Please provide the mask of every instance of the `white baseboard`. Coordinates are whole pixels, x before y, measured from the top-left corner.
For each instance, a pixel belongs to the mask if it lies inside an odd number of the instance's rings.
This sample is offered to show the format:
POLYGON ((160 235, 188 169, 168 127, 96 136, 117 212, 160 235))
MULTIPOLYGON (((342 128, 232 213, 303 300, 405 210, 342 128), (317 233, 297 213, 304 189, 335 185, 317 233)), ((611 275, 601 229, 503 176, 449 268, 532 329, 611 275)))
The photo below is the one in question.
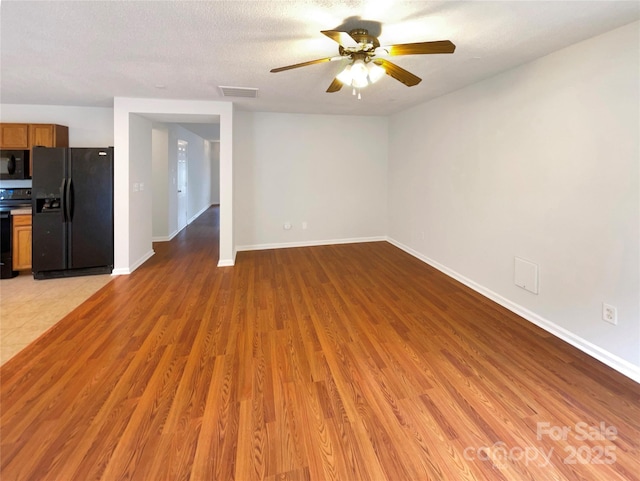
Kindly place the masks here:
POLYGON ((378 237, 353 238, 339 239, 306 241, 282 243, 259 244, 255 245, 239 246, 235 247, 237 251, 249 251, 275 249, 301 247, 305 247, 329 245, 341 244, 358 243, 373 242, 386 241, 387 237, 382 236, 378 237))
MULTIPOLYGON (((182 229, 178 229, 180 230, 176 230, 168 236, 158 236, 152 237, 152 242, 167 242, 172 240, 182 229)), ((187 220, 187 223, 183 228, 185 228, 212 206, 207 206, 202 209, 196 214, 194 216, 187 220)))
POLYGON ((568 330, 500 295, 447 267, 423 255, 409 247, 391 238, 387 238, 388 242, 465 285, 536 325, 617 371, 640 384, 640 367, 588 341, 568 330))
POLYGON ((212 206, 210 205, 203 208, 197 213, 189 219, 188 218, 187 224, 190 224, 195 220, 207 210, 212 206))
POLYGON ((152 242, 165 242, 170 241, 181 231, 177 230, 176 230, 168 236, 162 236, 152 237, 152 242))
POLYGON ((233 259, 219 259, 217 266, 220 267, 231 267, 235 265, 235 260, 233 259))
POLYGON ((155 251, 152 249, 144 255, 128 268, 124 268, 114 269, 111 275, 123 275, 130 274, 134 271, 155 254, 155 251))

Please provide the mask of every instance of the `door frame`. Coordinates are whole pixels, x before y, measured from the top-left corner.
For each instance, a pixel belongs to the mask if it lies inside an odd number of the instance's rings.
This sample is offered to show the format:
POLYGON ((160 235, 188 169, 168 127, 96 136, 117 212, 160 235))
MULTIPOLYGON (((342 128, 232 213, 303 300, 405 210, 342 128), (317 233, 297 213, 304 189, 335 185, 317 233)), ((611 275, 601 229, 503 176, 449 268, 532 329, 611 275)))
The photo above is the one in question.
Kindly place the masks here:
POLYGON ((114 97, 114 155, 115 159, 114 200, 115 217, 114 222, 115 241, 114 252, 114 274, 129 274, 143 263, 145 259, 131 259, 131 251, 135 240, 142 238, 152 249, 152 232, 142 232, 138 225, 129 221, 137 213, 130 200, 130 163, 137 161, 129 155, 130 114, 172 116, 172 121, 186 121, 205 123, 211 122, 214 117, 220 124, 220 233, 218 266, 234 266, 236 252, 233 235, 233 127, 234 105, 230 102, 182 100, 142 98, 114 97))

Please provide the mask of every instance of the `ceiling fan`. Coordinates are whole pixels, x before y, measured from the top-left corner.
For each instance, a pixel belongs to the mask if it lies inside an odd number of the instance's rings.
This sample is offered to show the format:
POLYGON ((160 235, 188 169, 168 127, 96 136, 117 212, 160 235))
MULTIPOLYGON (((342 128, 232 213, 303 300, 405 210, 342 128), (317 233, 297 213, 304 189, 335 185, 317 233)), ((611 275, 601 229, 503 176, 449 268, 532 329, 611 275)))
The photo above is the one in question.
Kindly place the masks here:
POLYGON ((320 63, 347 59, 351 60, 346 68, 337 75, 326 91, 330 93, 339 91, 343 85, 352 86, 355 91, 373 83, 378 80, 386 74, 394 78, 409 87, 417 85, 422 79, 386 59, 380 57, 422 54, 449 54, 454 52, 456 47, 451 41, 447 40, 401 44, 386 46, 381 46, 377 37, 370 35, 367 29, 359 28, 348 31, 328 30, 320 32, 339 44, 339 56, 323 58, 272 69, 272 73, 303 67, 320 63))

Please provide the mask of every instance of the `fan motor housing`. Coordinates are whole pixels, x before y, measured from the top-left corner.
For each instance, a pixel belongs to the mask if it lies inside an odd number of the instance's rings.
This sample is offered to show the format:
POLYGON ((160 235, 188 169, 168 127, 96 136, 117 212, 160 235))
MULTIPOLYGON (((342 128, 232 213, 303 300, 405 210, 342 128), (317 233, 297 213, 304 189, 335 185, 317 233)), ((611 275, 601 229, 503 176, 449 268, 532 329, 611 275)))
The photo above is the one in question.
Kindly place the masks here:
POLYGON ((349 35, 360 45, 356 48, 346 47, 339 45, 339 53, 343 56, 349 56, 356 52, 372 52, 380 46, 379 40, 374 36, 369 34, 368 29, 354 29, 349 32, 349 35))

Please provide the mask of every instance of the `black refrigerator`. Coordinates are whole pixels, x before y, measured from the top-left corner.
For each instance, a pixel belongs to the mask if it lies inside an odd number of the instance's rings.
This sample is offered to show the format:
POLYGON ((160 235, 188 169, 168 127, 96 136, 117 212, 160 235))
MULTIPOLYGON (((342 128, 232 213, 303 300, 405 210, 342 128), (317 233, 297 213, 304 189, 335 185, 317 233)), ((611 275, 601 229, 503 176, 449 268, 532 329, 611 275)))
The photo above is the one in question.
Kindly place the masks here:
POLYGON ((43 279, 94 274, 112 273, 113 266, 113 148, 56 148, 34 147, 32 153, 32 196, 33 222, 32 243, 32 270, 35 279, 43 279))

